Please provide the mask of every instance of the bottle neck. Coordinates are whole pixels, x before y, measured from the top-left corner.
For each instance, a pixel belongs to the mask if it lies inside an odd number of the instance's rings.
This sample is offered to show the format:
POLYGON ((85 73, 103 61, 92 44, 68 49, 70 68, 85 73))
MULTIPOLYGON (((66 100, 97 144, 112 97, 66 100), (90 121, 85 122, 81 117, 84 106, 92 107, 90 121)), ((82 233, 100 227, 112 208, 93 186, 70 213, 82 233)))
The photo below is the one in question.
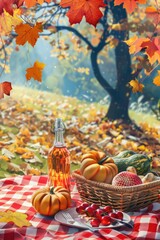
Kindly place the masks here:
POLYGON ((57 147, 64 147, 65 145, 63 134, 63 130, 59 129, 61 130, 56 130, 55 133, 54 146, 57 147))

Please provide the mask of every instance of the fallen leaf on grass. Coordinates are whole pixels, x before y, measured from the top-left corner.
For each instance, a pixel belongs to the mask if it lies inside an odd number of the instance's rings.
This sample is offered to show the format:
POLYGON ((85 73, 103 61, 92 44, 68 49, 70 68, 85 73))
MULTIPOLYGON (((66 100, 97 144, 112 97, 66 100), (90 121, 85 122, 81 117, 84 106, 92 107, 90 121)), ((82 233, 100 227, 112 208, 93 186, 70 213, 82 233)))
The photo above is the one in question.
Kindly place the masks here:
POLYGON ((3 155, 9 158, 9 159, 14 158, 15 158, 15 155, 11 152, 5 148, 3 148, 2 151, 2 155, 3 155))
POLYGON ((7 222, 12 222, 19 227, 27 226, 31 226, 31 223, 26 219, 28 216, 26 214, 18 212, 15 212, 8 210, 6 212, 2 212, 1 210, 0 215, 0 222, 4 222, 9 223, 7 222))
POLYGON ((42 160, 40 159, 36 156, 32 157, 34 158, 27 158, 29 159, 25 158, 25 162, 32 163, 39 163, 43 164, 42 160))
POLYGON ((2 155, 4 156, 0 156, 0 160, 3 160, 7 162, 11 160, 6 156, 2 155))
POLYGON ((20 157, 24 159, 29 159, 34 158, 34 153, 30 151, 25 153, 20 157))
POLYGON ((24 154, 28 152, 28 151, 30 151, 25 148, 21 147, 17 147, 15 150, 15 153, 17 153, 21 155, 22 154, 24 154))
POLYGON ((8 169, 6 169, 10 172, 21 173, 25 174, 24 173, 20 167, 20 166, 14 163, 7 163, 8 165, 8 169))

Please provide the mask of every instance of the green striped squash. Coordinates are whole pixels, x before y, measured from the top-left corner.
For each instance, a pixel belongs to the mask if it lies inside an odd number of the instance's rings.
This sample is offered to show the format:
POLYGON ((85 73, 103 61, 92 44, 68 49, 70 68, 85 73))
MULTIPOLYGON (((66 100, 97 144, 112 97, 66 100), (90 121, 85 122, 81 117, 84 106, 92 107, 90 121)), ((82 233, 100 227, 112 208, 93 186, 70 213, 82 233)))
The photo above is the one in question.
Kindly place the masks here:
POLYGON ((118 155, 114 157, 112 157, 114 161, 118 168, 118 170, 119 172, 124 171, 126 171, 127 167, 131 166, 135 167, 136 170, 138 175, 143 175, 151 171, 150 167, 152 159, 145 155, 141 154, 136 154, 136 153, 128 157, 117 157, 118 155))

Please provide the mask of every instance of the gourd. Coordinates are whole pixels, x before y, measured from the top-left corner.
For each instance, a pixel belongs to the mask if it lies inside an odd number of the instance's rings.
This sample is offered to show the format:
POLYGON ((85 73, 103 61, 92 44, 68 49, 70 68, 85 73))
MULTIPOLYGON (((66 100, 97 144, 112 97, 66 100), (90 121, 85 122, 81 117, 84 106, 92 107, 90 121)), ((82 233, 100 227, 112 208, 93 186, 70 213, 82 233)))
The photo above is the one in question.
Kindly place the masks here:
POLYGON ((91 151, 86 154, 85 153, 82 157, 80 169, 80 173, 87 179, 99 182, 111 183, 114 176, 118 173, 118 169, 112 158, 109 158, 105 156, 105 153, 98 151, 91 151))
POLYGON ((135 168, 136 167, 130 166, 128 167, 127 167, 126 171, 131 172, 135 174, 137 174, 137 172, 135 168))
POLYGON ((129 157, 134 154, 137 154, 133 151, 131 150, 125 150, 119 153, 119 154, 114 157, 115 158, 124 158, 129 157))
POLYGON ((142 178, 142 182, 145 183, 149 183, 156 180, 157 178, 153 173, 149 173, 147 174, 142 178))
POLYGON ((31 199, 32 205, 38 213, 43 214, 41 215, 51 216, 58 212, 59 210, 63 210, 68 208, 69 207, 71 203, 71 199, 70 194, 68 190, 61 186, 58 186, 53 189, 48 187, 42 188, 38 190, 33 194, 31 199))
POLYGON ((150 159, 148 156, 141 154, 134 154, 129 157, 116 157, 118 156, 112 157, 114 161, 118 168, 118 170, 119 172, 124 171, 126 171, 127 167, 131 166, 135 167, 136 170, 138 175, 143 175, 149 172, 150 172, 151 157, 150 159))

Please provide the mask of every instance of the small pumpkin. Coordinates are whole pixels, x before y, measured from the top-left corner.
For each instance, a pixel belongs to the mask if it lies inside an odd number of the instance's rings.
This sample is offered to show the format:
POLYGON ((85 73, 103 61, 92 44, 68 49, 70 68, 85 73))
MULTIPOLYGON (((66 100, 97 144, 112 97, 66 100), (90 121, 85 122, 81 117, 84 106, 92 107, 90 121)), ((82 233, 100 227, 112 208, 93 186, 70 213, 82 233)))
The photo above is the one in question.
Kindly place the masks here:
POLYGON ((63 210, 68 208, 71 204, 71 199, 69 191, 65 188, 61 186, 58 186, 54 188, 45 187, 38 190, 33 194, 31 199, 32 205, 38 213, 43 214, 41 215, 51 216, 55 214, 60 210, 63 210))
POLYGON ((112 158, 109 158, 104 155, 106 154, 100 151, 91 151, 86 154, 85 153, 82 157, 80 169, 81 174, 87 179, 99 182, 111 183, 114 176, 118 173, 118 169, 112 158))

